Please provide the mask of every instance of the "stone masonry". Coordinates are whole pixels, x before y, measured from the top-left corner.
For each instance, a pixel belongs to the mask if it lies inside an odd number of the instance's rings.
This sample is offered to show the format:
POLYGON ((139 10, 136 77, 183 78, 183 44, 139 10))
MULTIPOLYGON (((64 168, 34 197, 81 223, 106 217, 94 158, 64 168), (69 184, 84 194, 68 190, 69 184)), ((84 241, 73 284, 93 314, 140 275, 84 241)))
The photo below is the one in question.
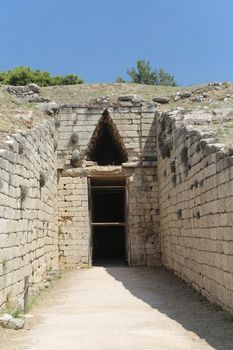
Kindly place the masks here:
POLYGON ((23 297, 25 278, 29 278, 31 291, 43 284, 46 274, 59 268, 73 268, 92 265, 92 233, 90 192, 93 180, 109 180, 124 184, 126 203, 125 207, 126 219, 125 228, 128 266, 142 265, 155 266, 163 264, 182 278, 210 300, 221 305, 226 309, 233 311, 233 179, 233 148, 215 143, 215 134, 208 126, 210 116, 199 113, 189 114, 178 110, 162 113, 156 112, 156 102, 145 103, 133 95, 120 97, 117 102, 102 99, 86 104, 60 106, 56 119, 43 122, 35 128, 9 137, 0 153, 0 307, 23 297), (109 160, 111 147, 116 154, 115 160, 109 160), (108 148, 102 141, 106 136, 111 140, 108 148))
POLYGON ((205 125, 198 129, 185 123, 185 115, 165 113, 158 117, 159 159, 158 175, 159 187, 160 226, 162 258, 162 263, 191 285, 203 295, 213 302, 222 305, 223 308, 233 310, 233 193, 233 158, 231 148, 215 143, 215 133, 210 131, 204 131, 205 125))
POLYGON ((57 204, 56 200, 57 186, 56 156, 55 143, 55 128, 48 122, 44 122, 36 128, 9 137, 6 142, 6 149, 1 149, 0 154, 0 268, 0 307, 6 302, 10 303, 22 296, 25 286, 25 277, 29 277, 31 287, 42 282, 42 277, 48 270, 58 269, 57 230, 57 204))
POLYGON ((108 106, 100 104, 93 106, 80 105, 64 106, 60 108, 59 116, 58 141, 58 167, 59 171, 58 194, 59 250, 61 264, 71 268, 79 264, 91 265, 90 244, 90 236, 91 236, 88 205, 88 178, 98 176, 123 176, 127 178, 128 188, 128 245, 129 249, 128 264, 133 265, 156 265, 160 262, 159 224, 158 211, 158 190, 156 168, 156 131, 154 127, 155 104, 143 104, 139 102, 126 101, 120 102, 115 106, 108 106), (111 124, 115 126, 115 132, 118 136, 118 141, 124 148, 128 156, 128 161, 120 165, 99 166, 94 162, 88 160, 87 150, 91 148, 91 136, 95 135, 95 131, 104 113, 107 113, 111 124), (72 161, 75 156, 78 157, 77 165, 73 166, 72 161))

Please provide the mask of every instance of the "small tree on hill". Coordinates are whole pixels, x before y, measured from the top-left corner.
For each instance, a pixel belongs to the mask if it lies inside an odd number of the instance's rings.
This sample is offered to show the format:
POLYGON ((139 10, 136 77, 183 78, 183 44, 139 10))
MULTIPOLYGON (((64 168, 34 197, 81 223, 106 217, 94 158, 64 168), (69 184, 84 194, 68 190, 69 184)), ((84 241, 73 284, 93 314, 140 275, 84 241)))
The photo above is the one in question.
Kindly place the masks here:
MULTIPOLYGON (((174 76, 168 73, 163 69, 161 68, 158 70, 152 70, 149 61, 143 60, 137 60, 136 64, 136 68, 127 69, 127 74, 130 76, 131 80, 130 82, 139 84, 160 85, 164 85, 175 86, 177 85, 174 76)), ((118 83, 121 79, 123 83, 123 79, 119 77, 117 77, 117 81, 118 83)))
POLYGON ((126 83, 126 80, 119 76, 117 76, 116 79, 116 83, 126 83))
POLYGON ((144 84, 156 85, 157 83, 157 72, 152 70, 150 66, 149 61, 142 60, 138 60, 136 64, 136 68, 127 69, 127 73, 130 77, 133 83, 144 84))

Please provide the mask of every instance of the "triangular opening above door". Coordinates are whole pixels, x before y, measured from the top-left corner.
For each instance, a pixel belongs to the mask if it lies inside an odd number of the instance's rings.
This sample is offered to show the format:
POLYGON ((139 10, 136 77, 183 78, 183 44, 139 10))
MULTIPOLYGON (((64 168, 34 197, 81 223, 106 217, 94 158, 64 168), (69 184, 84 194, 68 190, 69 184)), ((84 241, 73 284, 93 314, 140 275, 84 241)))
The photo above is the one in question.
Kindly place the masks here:
POLYGON ((97 162, 98 165, 120 165, 128 160, 127 153, 120 134, 116 126, 112 120, 107 109, 103 113, 103 114, 98 123, 89 143, 86 154, 86 159, 97 162))

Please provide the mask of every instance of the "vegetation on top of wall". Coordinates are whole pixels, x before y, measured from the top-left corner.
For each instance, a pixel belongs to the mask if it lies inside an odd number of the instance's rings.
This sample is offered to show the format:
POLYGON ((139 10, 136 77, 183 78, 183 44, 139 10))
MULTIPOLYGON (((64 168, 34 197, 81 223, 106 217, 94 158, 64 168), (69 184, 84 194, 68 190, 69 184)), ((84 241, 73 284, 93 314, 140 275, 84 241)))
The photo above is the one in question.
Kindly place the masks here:
POLYGON ((61 123, 59 119, 57 117, 55 120, 55 128, 58 129, 60 127, 61 123))
POLYGON ((71 160, 71 164, 73 167, 77 167, 79 165, 80 159, 80 154, 79 150, 74 150, 72 154, 71 160))
POLYGON ((44 187, 46 183, 46 176, 44 172, 40 172, 39 182, 40 186, 40 189, 44 187))
POLYGON ((5 274, 5 272, 7 265, 7 260, 8 262, 7 258, 4 258, 1 262, 0 260, 0 264, 2 264, 3 271, 5 274))
MULTIPOLYGON (((173 143, 174 143, 172 131, 173 130, 172 123, 166 112, 162 112, 160 120, 159 123, 160 127, 160 131, 158 137, 158 142, 160 151, 162 158, 170 158, 170 154, 173 148, 173 143)), ((172 163, 170 163, 171 171, 174 172, 176 171, 171 169, 177 166, 174 160, 172 167, 172 163)))
MULTIPOLYGON (((173 138, 170 134, 169 136, 164 128, 164 130, 162 129, 159 134, 158 137, 158 139, 159 147, 162 158, 170 158, 170 154, 173 148, 173 138)), ((163 122, 161 122, 161 125, 163 125, 163 122)))
POLYGON ((22 211, 23 207, 23 203, 26 199, 28 194, 28 188, 26 186, 22 185, 20 185, 20 207, 22 211))
POLYGON ((176 173, 176 162, 174 159, 172 162, 171 160, 170 167, 172 173, 176 173))
POLYGON ((84 83, 84 81, 78 76, 74 74, 69 74, 65 76, 60 75, 52 77, 50 73, 46 71, 42 71, 38 69, 34 70, 29 67, 20 66, 11 70, 5 71, 0 71, 0 83, 4 85, 23 86, 27 85, 31 83, 35 83, 39 85, 44 87, 48 86, 61 85, 72 85, 84 83))
POLYGON ((188 148, 185 146, 184 146, 181 151, 180 153, 180 157, 182 162, 185 166, 188 166, 188 148))
POLYGON ((176 212, 178 220, 181 220, 182 218, 182 209, 178 209, 176 212))
POLYGON ((79 134, 77 132, 73 132, 70 137, 70 144, 73 148, 74 147, 78 146, 79 138, 79 134))
POLYGON ((159 142, 159 146, 162 158, 170 158, 170 154, 173 146, 173 141, 171 139, 163 140, 165 139, 160 139, 159 142))
POLYGON ((172 176, 172 181, 174 188, 177 184, 177 176, 178 175, 174 174, 172 176))

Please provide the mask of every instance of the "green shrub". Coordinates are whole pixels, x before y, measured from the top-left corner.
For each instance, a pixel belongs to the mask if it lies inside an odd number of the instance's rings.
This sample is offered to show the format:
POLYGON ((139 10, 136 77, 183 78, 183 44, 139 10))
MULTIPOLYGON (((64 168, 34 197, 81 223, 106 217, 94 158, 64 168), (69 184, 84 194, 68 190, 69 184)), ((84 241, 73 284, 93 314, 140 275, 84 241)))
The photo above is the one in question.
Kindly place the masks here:
POLYGON ((35 83, 41 86, 67 85, 80 84, 84 82, 81 78, 74 74, 70 74, 65 76, 51 76, 50 72, 43 71, 37 70, 39 69, 34 70, 28 67, 19 66, 11 70, 5 71, 0 72, 0 83, 5 85, 22 86, 27 85, 31 83, 35 83))

